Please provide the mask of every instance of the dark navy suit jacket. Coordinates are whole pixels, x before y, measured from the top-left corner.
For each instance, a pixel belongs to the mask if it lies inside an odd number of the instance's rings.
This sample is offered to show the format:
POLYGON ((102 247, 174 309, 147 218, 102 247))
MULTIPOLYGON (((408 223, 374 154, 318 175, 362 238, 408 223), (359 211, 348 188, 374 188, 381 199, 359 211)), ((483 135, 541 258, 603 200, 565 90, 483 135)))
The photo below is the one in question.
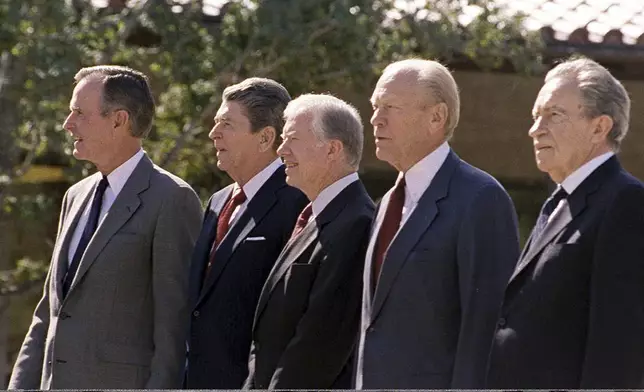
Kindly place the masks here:
MULTIPOLYGON (((512 272, 519 253, 519 244, 516 215, 511 199, 498 182, 486 173, 469 165, 451 151, 408 219, 393 239, 385 257, 377 287, 373 288, 372 269, 375 238, 373 234, 366 255, 362 312, 356 381, 358 389, 475 389, 483 387, 488 353, 505 286, 512 272)), ((379 232, 392 191, 382 198, 372 229, 373 233, 379 232)))
POLYGON ((239 389, 247 377, 252 325, 256 307, 263 285, 275 261, 291 234, 297 217, 308 201, 302 192, 286 184, 283 165, 270 177, 248 204, 246 209, 232 225, 216 251, 214 264, 204 283, 203 277, 216 232, 218 216, 230 196, 233 186, 229 186, 214 194, 208 204, 201 233, 194 250, 191 267, 190 290, 191 315, 186 387, 192 389, 239 389))

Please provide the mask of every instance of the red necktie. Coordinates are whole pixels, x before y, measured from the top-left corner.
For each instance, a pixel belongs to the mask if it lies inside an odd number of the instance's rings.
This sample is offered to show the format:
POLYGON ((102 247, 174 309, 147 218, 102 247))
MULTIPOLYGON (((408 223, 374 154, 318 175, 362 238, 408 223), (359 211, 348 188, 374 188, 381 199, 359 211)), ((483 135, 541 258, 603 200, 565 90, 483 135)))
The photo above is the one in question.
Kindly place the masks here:
POLYGON ((398 180, 390 197, 385 214, 376 242, 373 264, 373 273, 374 281, 377 285, 385 255, 389 246, 400 226, 405 196, 405 181, 403 175, 398 180))
POLYGON ((307 224, 312 214, 312 205, 310 202, 302 211, 299 216, 291 236, 291 240, 298 236, 307 224))
POLYGON ((217 225, 216 237, 210 252, 209 261, 204 277, 207 277, 215 258, 216 249, 223 239, 229 228, 230 219, 236 207, 242 204, 246 200, 246 196, 242 189, 239 187, 225 205, 219 215, 217 225))

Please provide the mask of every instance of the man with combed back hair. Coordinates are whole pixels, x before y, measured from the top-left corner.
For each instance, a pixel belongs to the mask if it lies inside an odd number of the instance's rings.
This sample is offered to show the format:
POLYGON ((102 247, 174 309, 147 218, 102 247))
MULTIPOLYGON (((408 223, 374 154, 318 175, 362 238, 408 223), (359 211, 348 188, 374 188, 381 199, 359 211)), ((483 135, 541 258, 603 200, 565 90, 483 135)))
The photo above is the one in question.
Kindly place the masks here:
POLYGON ((303 193, 287 184, 284 165, 276 154, 284 124, 283 112, 291 97, 282 85, 273 80, 262 78, 251 78, 226 88, 223 93, 223 101, 214 119, 215 123, 209 135, 216 149, 218 169, 225 171, 235 182, 215 193, 208 203, 201 233, 192 258, 190 289, 191 314, 186 387, 190 389, 240 389, 247 376, 253 318, 261 290, 274 263, 291 234, 297 217, 307 201, 303 193))
POLYGON ((278 151, 286 166, 287 183, 301 190, 311 202, 304 209, 298 219, 289 241, 278 258, 263 288, 255 315, 248 378, 244 388, 257 389, 347 389, 351 386, 353 355, 358 328, 362 270, 366 240, 373 213, 373 204, 357 174, 363 147, 363 127, 357 110, 342 100, 328 95, 303 95, 289 103, 284 113, 286 121, 283 134, 283 141, 278 151))
POLYGON ((151 389, 180 387, 183 374, 187 316, 188 274, 186 255, 191 253, 198 234, 202 213, 200 200, 187 183, 153 164, 142 148, 142 141, 152 128, 155 106, 146 76, 129 68, 116 66, 98 66, 81 69, 75 77, 76 82, 64 128, 74 139, 73 157, 94 163, 98 172, 72 186, 63 198, 57 237, 42 297, 35 310, 32 322, 15 364, 8 389, 151 389))
POLYGON ((371 120, 374 130, 377 157, 391 164, 399 173, 396 185, 383 198, 379 205, 372 230, 364 269, 364 288, 356 380, 358 389, 477 389, 483 386, 489 347, 504 289, 519 252, 517 221, 512 201, 499 183, 488 174, 464 162, 451 149, 448 142, 458 123, 460 104, 457 86, 450 72, 438 62, 415 59, 390 64, 384 71, 371 97, 374 112, 371 120))
POLYGON ((494 335, 487 387, 508 389, 644 389, 644 184, 623 170, 616 155, 629 127, 630 99, 622 84, 603 67, 594 61, 581 58, 563 62, 548 72, 532 111, 534 122, 528 133, 532 139, 537 167, 548 174, 557 187, 545 202, 505 292, 505 298, 494 335))

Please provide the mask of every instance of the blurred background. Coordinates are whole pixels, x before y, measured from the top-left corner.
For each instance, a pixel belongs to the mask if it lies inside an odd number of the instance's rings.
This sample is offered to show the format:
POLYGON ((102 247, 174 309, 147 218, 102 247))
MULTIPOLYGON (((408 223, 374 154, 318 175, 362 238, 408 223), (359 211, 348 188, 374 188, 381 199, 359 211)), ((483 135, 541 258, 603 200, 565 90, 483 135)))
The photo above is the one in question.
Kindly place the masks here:
POLYGON ((461 89, 462 108, 461 121, 450 146, 464 159, 496 176, 512 195, 520 220, 522 237, 524 241, 551 186, 546 176, 535 168, 528 131, 531 124, 531 109, 545 72, 562 59, 578 52, 600 62, 624 83, 633 100, 631 131, 620 154, 623 165, 641 179, 644 173, 644 1, 624 0, 228 0, 0 0, 0 387, 4 387, 41 291, 54 241, 61 198, 70 185, 94 171, 92 166, 71 157, 72 142, 62 128, 73 86, 73 76, 81 67, 99 64, 123 64, 145 72, 150 77, 158 105, 155 127, 143 146, 154 162, 187 180, 204 200, 231 180, 216 168, 214 149, 207 137, 224 87, 252 76, 272 77, 285 85, 293 97, 306 92, 329 92, 354 104, 363 114, 367 138, 360 174, 374 199, 378 199, 393 183, 396 172, 375 158, 369 98, 378 75, 389 62, 410 57, 434 58, 450 66, 461 89))

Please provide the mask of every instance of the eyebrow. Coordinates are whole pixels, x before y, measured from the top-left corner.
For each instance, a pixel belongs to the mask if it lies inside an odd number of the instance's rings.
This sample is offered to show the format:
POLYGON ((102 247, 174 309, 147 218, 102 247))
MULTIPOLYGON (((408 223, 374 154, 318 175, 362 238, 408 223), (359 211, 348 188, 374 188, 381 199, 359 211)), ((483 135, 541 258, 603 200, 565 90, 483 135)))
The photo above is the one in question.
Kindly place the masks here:
POLYGON ((227 121, 232 122, 231 118, 227 116, 225 114, 223 115, 216 115, 214 118, 215 121, 227 121))
POLYGON ((556 110, 565 113, 567 113, 567 110, 564 108, 558 105, 554 105, 550 106, 540 106, 538 110, 534 110, 533 108, 532 113, 533 115, 539 112, 539 111, 543 112, 544 111, 551 111, 556 110))

